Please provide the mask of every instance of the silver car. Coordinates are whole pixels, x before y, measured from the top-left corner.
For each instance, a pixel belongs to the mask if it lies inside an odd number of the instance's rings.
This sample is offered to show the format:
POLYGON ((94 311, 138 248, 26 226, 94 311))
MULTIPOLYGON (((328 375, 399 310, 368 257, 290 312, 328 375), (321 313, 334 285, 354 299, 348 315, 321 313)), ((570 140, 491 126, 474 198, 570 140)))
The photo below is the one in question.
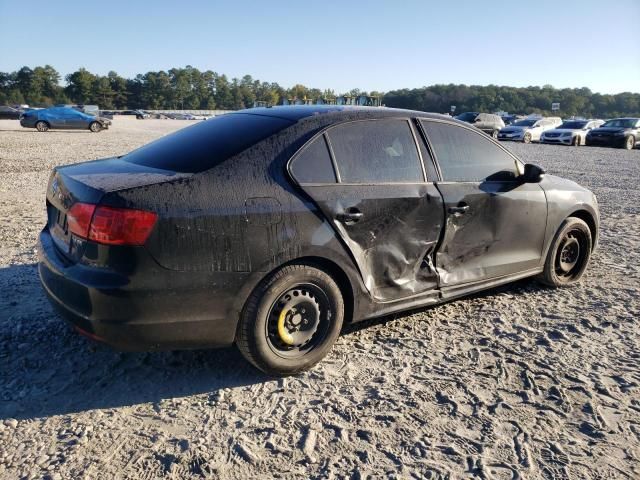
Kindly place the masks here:
POLYGON ((526 143, 530 143, 533 141, 539 141, 543 132, 558 127, 562 122, 561 118, 557 117, 530 117, 517 121, 499 131, 498 138, 500 140, 520 141, 526 143))
POLYGON ((571 145, 578 146, 586 144, 586 136, 589 131, 602 125, 605 120, 573 120, 565 122, 557 128, 543 132, 540 141, 543 143, 571 145))

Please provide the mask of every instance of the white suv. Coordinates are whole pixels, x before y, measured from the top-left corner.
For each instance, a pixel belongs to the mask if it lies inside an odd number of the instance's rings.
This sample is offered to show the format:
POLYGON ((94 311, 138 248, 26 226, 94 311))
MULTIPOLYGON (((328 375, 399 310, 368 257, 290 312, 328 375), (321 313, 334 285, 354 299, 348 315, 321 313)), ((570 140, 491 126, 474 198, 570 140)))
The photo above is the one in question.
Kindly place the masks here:
POLYGON ((562 122, 561 118, 557 117, 540 117, 536 118, 527 118, 517 121, 510 125, 500 130, 498 137, 499 140, 504 140, 521 141, 525 143, 530 143, 533 141, 539 141, 543 132, 558 127, 562 122))
POLYGON ((573 120, 565 122, 557 128, 546 131, 542 134, 540 142, 544 143, 557 144, 572 145, 576 146, 585 145, 586 141, 586 136, 589 131, 602 125, 605 122, 602 120, 573 120))

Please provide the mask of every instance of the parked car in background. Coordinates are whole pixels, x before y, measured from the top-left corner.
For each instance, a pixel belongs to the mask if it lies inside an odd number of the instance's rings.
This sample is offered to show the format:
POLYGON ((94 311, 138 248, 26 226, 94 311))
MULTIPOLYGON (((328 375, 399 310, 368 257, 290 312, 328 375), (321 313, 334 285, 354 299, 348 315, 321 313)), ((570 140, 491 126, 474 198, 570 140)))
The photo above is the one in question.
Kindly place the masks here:
POLYGON ((546 174, 539 166, 524 164, 500 144, 471 126, 445 116, 405 110, 315 105, 248 109, 200 122, 119 157, 54 168, 45 195, 48 220, 39 237, 39 274, 45 292, 82 334, 122 349, 172 349, 236 345, 248 361, 268 374, 293 374, 310 368, 329 353, 344 324, 442 302, 533 275, 553 287, 573 285, 581 279, 598 239, 599 215, 595 195, 575 182, 546 174))
POLYGON ((525 117, 521 115, 502 115, 501 118, 506 126, 510 125, 516 121, 523 119, 525 117))
POLYGON ((28 128, 35 128, 41 132, 45 132, 51 129, 87 129, 93 132, 98 132, 104 129, 108 129, 111 124, 110 120, 100 117, 89 115, 79 111, 74 108, 64 107, 54 107, 46 109, 36 110, 23 113, 20 119, 21 126, 28 128))
POLYGON ((118 113, 120 115, 131 116, 135 116, 137 120, 138 119, 145 119, 150 117, 149 113, 145 111, 137 109, 138 110, 125 110, 118 113))
POLYGON ((563 121, 558 117, 538 117, 534 118, 527 118, 517 121, 501 130, 498 135, 499 140, 521 141, 525 143, 530 143, 533 141, 539 141, 543 132, 554 128, 560 125, 563 121))
POLYGON ((0 119, 8 119, 15 120, 19 119, 24 112, 23 110, 18 109, 8 106, 0 106, 0 119))
POLYGON ((585 145, 587 135, 589 131, 602 125, 605 121, 601 120, 570 120, 563 123, 557 128, 543 132, 540 139, 541 143, 572 145, 576 146, 585 145))
POLYGON ((617 118, 606 121, 601 127, 589 131, 586 137, 586 145, 593 145, 614 146, 630 150, 640 143, 640 118, 617 118))
POLYGON ((505 127, 505 124, 501 117, 495 114, 472 112, 465 112, 455 117, 457 119, 465 122, 471 124, 496 139, 500 130, 505 127))

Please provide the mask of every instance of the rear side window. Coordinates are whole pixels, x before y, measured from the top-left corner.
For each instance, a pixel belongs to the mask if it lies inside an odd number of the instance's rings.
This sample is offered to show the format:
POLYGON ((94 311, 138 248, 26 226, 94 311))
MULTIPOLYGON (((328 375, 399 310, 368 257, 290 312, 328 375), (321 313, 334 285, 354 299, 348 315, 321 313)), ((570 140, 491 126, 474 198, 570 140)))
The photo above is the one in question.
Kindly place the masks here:
POLYGON ((206 120, 150 143, 126 155, 121 159, 137 164, 160 169, 188 173, 197 173, 209 169, 258 142, 293 124, 293 122, 280 118, 248 114, 226 114, 210 120, 206 120))
POLYGON ((441 169, 442 176, 444 181, 474 182, 489 181, 506 181, 515 179, 517 175, 516 160, 506 152, 483 135, 462 127, 438 122, 423 121, 422 123, 441 169))
POLYGON ((324 135, 322 135, 306 146, 302 152, 295 157, 290 166, 291 173, 298 183, 336 183, 336 178, 331 159, 324 135))
POLYGON ((329 130, 328 134, 335 157, 340 177, 340 181, 346 183, 354 183, 423 182, 424 178, 416 145, 408 121, 399 119, 361 121, 340 125, 329 130))

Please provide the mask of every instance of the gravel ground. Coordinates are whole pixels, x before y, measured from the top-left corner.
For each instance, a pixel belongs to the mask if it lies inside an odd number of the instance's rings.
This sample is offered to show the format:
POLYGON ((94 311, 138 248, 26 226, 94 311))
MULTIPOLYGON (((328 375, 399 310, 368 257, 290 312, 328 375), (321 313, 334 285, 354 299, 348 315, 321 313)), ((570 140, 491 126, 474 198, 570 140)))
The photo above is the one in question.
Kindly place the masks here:
POLYGON ((250 368, 234 349, 159 353, 120 353, 93 344, 72 332, 51 308, 38 284, 34 244, 45 219, 44 199, 48 175, 52 166, 120 154, 191 122, 117 119, 112 129, 95 135, 88 132, 37 132, 20 129, 15 121, 0 122, 0 478, 294 478, 510 478, 587 479, 640 478, 640 343, 637 326, 640 315, 640 189, 640 151, 595 148, 508 144, 522 159, 582 183, 597 193, 602 213, 601 243, 585 279, 573 289, 551 290, 527 280, 438 307, 374 321, 344 333, 328 358, 311 372, 287 379, 271 379, 250 368))

